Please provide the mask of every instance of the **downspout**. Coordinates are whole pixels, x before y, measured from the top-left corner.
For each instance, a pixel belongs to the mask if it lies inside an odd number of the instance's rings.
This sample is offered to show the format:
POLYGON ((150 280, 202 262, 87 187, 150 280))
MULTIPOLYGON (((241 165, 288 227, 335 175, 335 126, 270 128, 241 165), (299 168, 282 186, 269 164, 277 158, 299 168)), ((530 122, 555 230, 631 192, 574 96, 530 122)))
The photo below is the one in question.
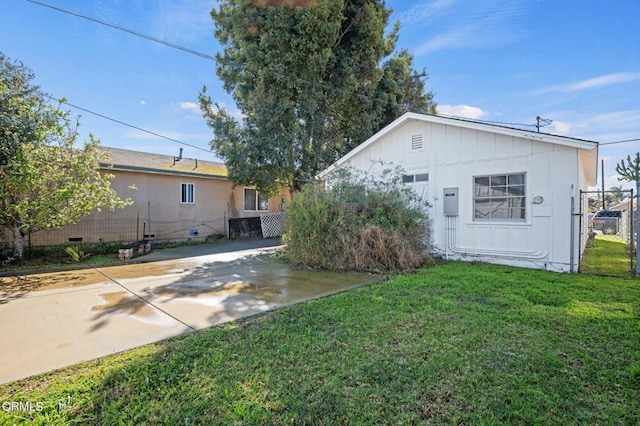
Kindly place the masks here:
POLYGON ((571 192, 572 194, 570 200, 571 202, 570 213, 571 211, 570 218, 570 272, 574 272, 575 257, 574 252, 575 240, 574 242, 575 236, 575 201, 574 190, 574 186, 572 183, 571 188, 571 192))

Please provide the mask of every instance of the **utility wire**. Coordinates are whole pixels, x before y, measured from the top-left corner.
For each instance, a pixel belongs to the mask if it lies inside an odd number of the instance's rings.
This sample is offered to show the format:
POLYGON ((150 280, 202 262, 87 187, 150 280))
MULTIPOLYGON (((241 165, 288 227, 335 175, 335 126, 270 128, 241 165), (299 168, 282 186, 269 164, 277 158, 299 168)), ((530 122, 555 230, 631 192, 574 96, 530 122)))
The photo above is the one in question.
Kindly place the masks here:
POLYGON ((624 143, 639 141, 640 141, 640 138, 634 138, 636 139, 632 139, 617 141, 602 143, 599 144, 601 145, 608 145, 624 143))
POLYGON ((212 154, 212 151, 178 140, 134 125, 113 118, 96 112, 73 104, 64 100, 58 99, 52 96, 47 94, 46 96, 55 101, 60 103, 65 104, 74 108, 91 114, 111 121, 149 134, 164 139, 193 148, 199 150, 212 154))
MULTIPOLYGON (((122 26, 85 15, 81 13, 72 11, 37 0, 25 0, 28 2, 87 20, 119 30, 152 41, 210 60, 222 65, 229 64, 221 58, 217 57, 201 52, 152 36, 122 26)), ((314 82, 297 77, 288 75, 271 70, 266 71, 276 77, 285 81, 293 80, 300 83, 346 95, 390 105, 398 105, 396 102, 353 92, 323 83, 319 82, 314 82)), ((258 70, 252 69, 243 64, 242 67, 250 72, 257 72, 258 70)), ((466 119, 463 117, 453 117, 455 118, 466 119)))
MULTIPOLYGON (((223 65, 228 64, 221 58, 192 49, 149 35, 112 23, 86 15, 36 0, 25 0, 31 3, 45 7, 64 13, 103 25, 173 48, 210 60, 223 65)), ((366 100, 370 100, 390 105, 397 105, 397 103, 390 100, 386 100, 342 89, 320 82, 314 82, 297 77, 283 74, 272 70, 268 70, 269 73, 276 77, 286 80, 294 80, 298 82, 346 95, 353 96, 366 100)), ((514 123, 473 119, 451 115, 445 115, 449 117, 470 121, 507 126, 528 127, 537 127, 538 124, 514 123)), ((170 140, 172 139, 124 123, 120 123, 170 140)), ((634 139, 626 141, 619 141, 599 144, 605 145, 635 141, 639 139, 634 139)), ((256 72, 245 65, 241 66, 250 71, 256 72)), ((188 144, 173 140, 176 142, 191 146, 188 144)), ((104 117, 113 121, 120 122, 106 117, 104 117)), ((75 107, 79 109, 83 108, 75 107)))
MULTIPOLYGON (((136 36, 168 46, 224 65, 225 61, 220 58, 204 53, 149 35, 115 24, 72 11, 37 0, 25 0, 31 3, 42 6, 103 25, 129 33, 136 36)), ((298 82, 344 94, 361 98, 367 100, 371 100, 392 105, 397 105, 393 102, 349 91, 318 82, 314 82, 297 77, 284 74, 271 70, 267 71, 274 76, 284 80, 294 80, 298 82)), ((254 72, 256 71, 242 64, 242 67, 254 72)))
POLYGON ((25 0, 27 1, 42 6, 56 10, 60 12, 85 19, 116 29, 159 43, 206 59, 217 61, 216 57, 182 46, 145 34, 125 27, 95 18, 76 12, 36 0, 25 0))
POLYGON ((515 123, 511 123, 496 121, 492 121, 477 119, 471 121, 475 121, 488 124, 492 124, 507 125, 511 126, 530 127, 536 127, 536 124, 531 124, 515 123))

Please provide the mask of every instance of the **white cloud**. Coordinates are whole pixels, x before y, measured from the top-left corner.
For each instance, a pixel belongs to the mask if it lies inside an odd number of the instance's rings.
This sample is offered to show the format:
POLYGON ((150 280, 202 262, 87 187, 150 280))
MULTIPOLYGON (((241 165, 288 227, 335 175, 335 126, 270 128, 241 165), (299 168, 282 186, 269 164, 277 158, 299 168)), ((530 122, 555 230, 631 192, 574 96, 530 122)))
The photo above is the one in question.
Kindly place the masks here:
POLYGON ((444 14, 449 7, 454 5, 460 0, 435 0, 431 1, 420 2, 407 11, 400 15, 399 18, 402 23, 410 25, 415 24, 425 23, 425 21, 435 21, 440 15, 444 14))
POLYGON ((213 32, 214 25, 210 15, 211 10, 216 6, 217 1, 213 0, 164 0, 156 3, 152 13, 152 20, 155 34, 161 38, 170 41, 176 42, 191 41, 206 37, 210 37, 213 32))
POLYGON ((618 73, 606 75, 586 80, 569 85, 565 90, 566 92, 589 89, 624 83, 640 79, 640 73, 622 72, 623 73, 618 73))
POLYGON ((480 26, 474 23, 463 28, 461 28, 442 34, 440 34, 430 39, 414 50, 414 55, 419 56, 448 48, 465 47, 477 42, 472 41, 474 37, 473 36, 480 26))
POLYGON ((427 41, 413 49, 413 53, 418 56, 442 50, 454 48, 473 48, 497 46, 517 41, 521 35, 520 26, 514 21, 526 12, 525 2, 521 0, 433 0, 421 2, 398 17, 404 26, 419 26, 423 32, 426 27, 432 34, 426 33, 427 41))
POLYGON ((200 107, 198 104, 191 102, 184 102, 184 101, 178 103, 181 109, 185 109, 192 112, 196 113, 200 115, 201 113, 200 107))
POLYGON ((574 124, 566 122, 560 121, 553 121, 550 126, 548 132, 553 134, 562 135, 570 135, 573 128, 574 128, 574 124))
POLYGON ((529 93, 535 95, 554 92, 561 92, 565 93, 598 88, 635 81, 640 79, 640 73, 630 72, 622 72, 618 73, 609 74, 584 80, 581 81, 556 85, 544 88, 529 93))
POLYGON ((139 104, 142 105, 146 105, 147 103, 147 101, 145 100, 141 100, 139 104))
POLYGON ((443 105, 437 105, 437 113, 441 115, 472 119, 480 119, 488 115, 489 113, 481 108, 467 105, 443 105))
MULTIPOLYGON (((604 113, 594 113, 582 111, 568 110, 545 111, 543 117, 553 119, 552 123, 540 130, 545 132, 586 139, 603 143, 636 138, 638 135, 637 126, 640 121, 640 109, 616 111, 604 113)), ((633 142, 628 144, 610 145, 616 147, 637 151, 640 145, 637 141, 635 147, 633 142)))

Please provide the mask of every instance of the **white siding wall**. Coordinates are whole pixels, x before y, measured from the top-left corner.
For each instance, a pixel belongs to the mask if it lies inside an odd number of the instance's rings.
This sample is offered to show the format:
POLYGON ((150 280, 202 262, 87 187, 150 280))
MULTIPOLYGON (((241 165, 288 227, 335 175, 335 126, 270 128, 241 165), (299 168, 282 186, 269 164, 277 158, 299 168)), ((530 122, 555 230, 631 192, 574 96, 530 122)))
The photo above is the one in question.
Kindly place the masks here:
POLYGON ((580 186, 586 187, 584 176, 580 174, 577 149, 537 141, 436 123, 409 121, 349 159, 349 164, 359 169, 375 171, 371 162, 379 160, 401 166, 409 173, 430 173, 428 185, 421 185, 418 191, 426 191, 426 198, 432 205, 428 213, 433 221, 432 240, 437 251, 451 258, 473 258, 500 263, 563 271, 568 271, 570 266, 571 224, 571 196, 578 193, 580 186), (512 173, 526 173, 526 220, 522 222, 478 222, 473 219, 473 176, 512 173), (443 189, 447 187, 459 187, 459 217, 444 218, 442 202, 443 189), (423 135, 423 150, 411 150, 412 135, 423 135), (543 197, 543 203, 533 205, 532 200, 537 194, 543 197))

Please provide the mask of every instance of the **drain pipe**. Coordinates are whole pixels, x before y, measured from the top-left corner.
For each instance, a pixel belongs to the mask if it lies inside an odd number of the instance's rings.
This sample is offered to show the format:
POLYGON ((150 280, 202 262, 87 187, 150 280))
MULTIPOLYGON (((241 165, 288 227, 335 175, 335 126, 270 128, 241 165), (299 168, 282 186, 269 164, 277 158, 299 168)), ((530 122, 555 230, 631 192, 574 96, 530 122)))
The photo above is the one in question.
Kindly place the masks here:
POLYGON ((574 243, 575 235, 575 205, 574 186, 572 183, 571 188, 572 195, 570 201, 571 201, 570 216, 571 223, 570 224, 570 272, 576 272, 574 269, 575 258, 574 251, 575 241, 574 243))

